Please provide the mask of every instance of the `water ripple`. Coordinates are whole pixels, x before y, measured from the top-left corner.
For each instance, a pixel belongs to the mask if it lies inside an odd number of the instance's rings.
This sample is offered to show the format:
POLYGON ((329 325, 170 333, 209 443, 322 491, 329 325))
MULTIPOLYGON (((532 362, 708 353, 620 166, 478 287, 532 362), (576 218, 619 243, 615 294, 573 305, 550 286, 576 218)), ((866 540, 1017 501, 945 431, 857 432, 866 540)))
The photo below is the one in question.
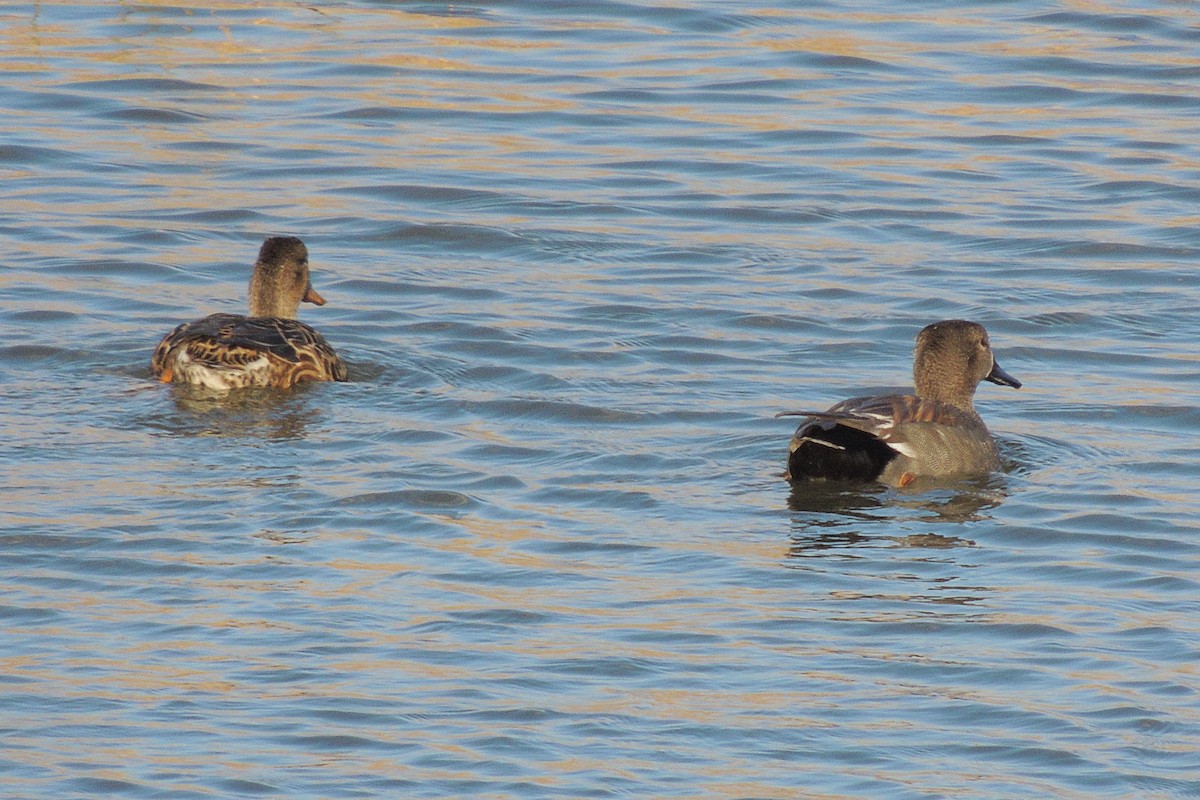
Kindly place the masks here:
POLYGON ((11 8, 2 14, 6 263, 1 275, 0 442, 5 662, 6 786, 13 796, 642 796, 769 797, 818 796, 1165 797, 1197 795, 1196 578, 1197 387, 1195 21, 1182 6, 1050 10, 1028 2, 936 9, 836 4, 518 3, 481 6, 424 3, 182 8, 85 3, 11 8), (989 479, 905 490, 831 484, 793 489, 780 479, 791 429, 774 412, 907 383, 914 333, 934 318, 980 318, 1021 392, 981 387, 977 404, 999 441, 1006 468, 989 479), (263 236, 302 235, 327 306, 300 310, 347 359, 350 382, 228 397, 152 382, 146 365, 155 340, 180 321, 218 310, 245 310, 247 274, 263 236))

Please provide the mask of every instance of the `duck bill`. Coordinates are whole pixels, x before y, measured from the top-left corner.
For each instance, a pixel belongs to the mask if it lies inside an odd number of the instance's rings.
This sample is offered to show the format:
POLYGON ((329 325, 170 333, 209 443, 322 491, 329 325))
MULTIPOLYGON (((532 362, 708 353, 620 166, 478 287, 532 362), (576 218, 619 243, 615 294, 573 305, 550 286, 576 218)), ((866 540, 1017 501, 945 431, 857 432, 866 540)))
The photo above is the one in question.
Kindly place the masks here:
POLYGON ((301 300, 304 302, 311 303, 321 307, 327 302, 310 284, 301 300))
POLYGON ((1021 388, 1022 383, 1004 370, 998 363, 994 361, 992 370, 984 379, 995 384, 1010 386, 1017 389, 1021 388))

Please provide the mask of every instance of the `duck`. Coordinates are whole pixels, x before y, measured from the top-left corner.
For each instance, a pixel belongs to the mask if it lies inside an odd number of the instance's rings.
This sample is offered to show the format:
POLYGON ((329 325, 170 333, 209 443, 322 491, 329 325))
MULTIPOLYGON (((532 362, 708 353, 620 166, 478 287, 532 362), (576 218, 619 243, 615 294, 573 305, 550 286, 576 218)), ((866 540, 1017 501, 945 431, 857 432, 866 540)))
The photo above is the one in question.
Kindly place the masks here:
POLYGON ((993 353, 986 328, 976 322, 954 319, 935 322, 923 328, 916 338, 913 372, 915 393, 856 397, 841 401, 825 411, 784 411, 775 417, 804 416, 790 442, 787 469, 783 476, 795 485, 814 480, 876 482, 901 488, 922 477, 943 480, 985 476, 1001 466, 997 444, 972 404, 977 387, 983 381, 1019 389, 1023 384, 1000 367, 993 353))
POLYGON ((198 385, 220 391, 251 387, 287 388, 304 381, 347 381, 347 368, 320 333, 295 318, 301 301, 323 306, 327 301, 311 286, 308 251, 303 241, 296 237, 278 236, 263 241, 249 283, 249 315, 218 313, 180 325, 165 336, 157 346, 151 360, 152 375, 162 382, 198 385))

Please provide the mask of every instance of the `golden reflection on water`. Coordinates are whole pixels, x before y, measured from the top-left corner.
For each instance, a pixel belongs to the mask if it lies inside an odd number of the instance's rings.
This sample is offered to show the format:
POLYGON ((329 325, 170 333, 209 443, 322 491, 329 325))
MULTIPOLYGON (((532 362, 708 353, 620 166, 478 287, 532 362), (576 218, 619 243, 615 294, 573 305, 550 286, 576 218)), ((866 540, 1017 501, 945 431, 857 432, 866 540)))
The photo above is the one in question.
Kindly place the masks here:
MULTIPOLYGON (((346 43, 375 38, 378 30, 403 30, 418 39, 430 32, 492 27, 487 17, 451 13, 435 15, 390 8, 321 10, 262 3, 263 20, 246 20, 242 3, 212 3, 181 17, 168 2, 114 10, 114 22, 130 26, 128 38, 88 38, 68 23, 39 24, 38 14, 9 16, 0 32, 9 65, 33 74, 32 89, 114 79, 114 65, 130 70, 115 79, 181 77, 200 86, 153 94, 155 107, 196 115, 188 123, 94 124, 90 146, 143 164, 172 159, 171 147, 197 142, 251 143, 322 154, 335 150, 387 170, 429 158, 448 171, 509 173, 518 154, 529 174, 560 177, 564 168, 604 173, 595 163, 638 160, 643 151, 611 141, 586 143, 591 167, 582 167, 573 143, 546 131, 517 134, 505 126, 445 127, 388 119, 387 111, 533 115, 583 111, 592 82, 560 73, 552 93, 539 86, 524 90, 496 78, 508 71, 515 79, 547 71, 539 61, 516 67, 512 50, 556 51, 569 41, 442 37, 423 43, 457 58, 397 49, 346 53, 346 43), (230 84, 226 66, 284 60, 380 67, 348 81, 311 72, 291 84, 247 75, 244 83, 230 84), (310 104, 315 93, 338 100, 332 113, 376 108, 386 112, 381 123, 298 124, 295 109, 309 119, 327 112, 310 104), (397 73, 416 73, 413 80, 397 80, 397 73), (219 36, 193 35, 213 28, 219 36), (231 129, 229 117, 243 120, 231 129)), ((995 132, 1058 142, 1089 135, 1112 114, 1104 104, 1073 104, 1067 122, 1058 103, 999 105, 964 102, 962 92, 944 100, 925 98, 922 115, 894 114, 881 121, 873 105, 837 86, 823 86, 833 69, 801 64, 754 77, 793 81, 803 89, 794 108, 743 106, 723 111, 718 103, 672 103, 667 89, 660 104, 618 103, 622 114, 754 132, 823 128, 869 132, 876 141, 815 150, 809 158, 797 152, 797 161, 856 173, 876 184, 871 191, 903 202, 913 194, 913 164, 899 151, 884 159, 873 147, 939 139, 947 143, 947 170, 984 175, 1022 163, 1022 155, 952 143, 995 132)), ((192 153, 197 169, 156 174, 156 191, 148 195, 72 199, 72 213, 119 220, 122 208, 210 210, 215 191, 225 207, 266 208, 278 205, 281 188, 296 218, 362 214, 354 195, 287 190, 290 179, 282 174, 272 186, 230 185, 223 173, 233 154, 192 153)), ((906 14, 859 14, 822 36, 776 37, 754 28, 736 39, 738 48, 860 57, 919 71, 926 69, 926 43, 866 34, 865 29, 910 21, 906 14)), ((1120 37, 1103 33, 1064 29, 1062 42, 1045 35, 1045 26, 1013 24, 1025 36, 966 40, 967 50, 1008 59, 1036 59, 1064 52, 1097 52, 1120 37)), ((658 86, 700 79, 708 70, 724 76, 731 55, 727 44, 696 48, 688 67, 636 63, 582 67, 581 75, 615 84, 658 86)), ((740 197, 763 189, 757 182, 707 173, 695 189, 740 197)), ((970 201, 944 210, 970 218, 1009 199, 978 183, 970 201)), ((630 218, 576 224, 609 233, 640 233, 663 220, 630 218)), ((804 244, 819 250, 837 249, 840 242, 812 243, 803 231, 781 227, 768 235, 782 247, 804 244)), ((993 22, 968 13, 937 20, 946 30, 990 30, 993 22)), ((710 145, 703 158, 726 164, 754 161, 757 153, 710 145)), ((622 27, 621 20, 547 20, 563 30, 622 27)), ((1171 51, 1137 57, 1184 69, 1200 61, 1171 51)), ((1099 90, 1094 81, 1058 74, 1054 85, 1087 94, 1099 90)), ((1071 167, 1103 180, 1119 180, 1123 172, 1078 161, 1071 167)), ((25 198, 23 213, 35 218, 55 215, 54 203, 25 198)), ((702 227, 693 234, 697 242, 728 242, 728 233, 702 227)), ((529 224, 537 216, 506 214, 491 220, 500 225, 529 224)), ((924 255, 915 248, 907 258, 893 249, 878 255, 912 265, 924 255)), ((1129 223, 1146 222, 1142 207, 1132 204, 1123 210, 1129 223)), ((1166 150, 1156 155, 1193 169, 1185 154, 1166 150)), ((1183 227, 1196 216, 1182 211, 1166 224, 1183 227)), ((1005 235, 1007 229, 974 227, 976 235, 1005 235)), ((55 144, 60 132, 46 129, 43 140, 55 144)), ((1129 139, 1138 138, 1139 125, 1127 125, 1129 139)), ((1122 91, 1138 88, 1124 80, 1122 91)))
MULTIPOLYGON (((429 780, 480 780, 480 772, 309 746, 333 730, 474 762, 504 763, 487 737, 528 735, 551 743, 535 782, 555 787, 588 770, 642 782, 655 769, 702 795, 784 797, 795 730, 816 743, 809 764, 908 733, 925 754, 960 744, 926 709, 948 699, 1018 714, 1049 743, 1056 725, 1096 734, 1070 755, 1081 761, 1141 737, 1085 715, 1114 698, 1172 726, 1177 710, 1129 677, 1179 685, 1192 668, 1170 654, 1146 656, 1098 627, 1182 629, 1171 597, 1145 588, 1175 573, 1108 530, 1132 519, 1106 509, 1098 523, 1063 494, 1098 483, 1097 506, 1144 498, 1147 510, 1187 522, 1185 476, 1149 486, 1134 447, 1177 448, 1190 417, 1180 411, 1132 445, 1120 414, 1137 405, 1187 405, 1166 373, 1041 379, 1008 428, 1062 461, 1031 465, 1011 483, 952 492, 789 498, 763 427, 738 456, 695 451, 723 421, 658 427, 654 414, 711 403, 737 421, 776 405, 748 394, 856 382, 860 376, 782 370, 731 314, 768 319, 781 351, 885 329, 929 309, 931 286, 902 272, 939 251, 933 282, 981 281, 944 263, 1003 260, 979 239, 1046 235, 1043 217, 1074 228, 1070 204, 1037 192, 1065 184, 1006 180, 1006 172, 1069 164, 1070 186, 1141 178, 1118 158, 1146 156, 1137 141, 1158 140, 1157 170, 1196 170, 1185 113, 1104 102, 1110 94, 1179 90, 1140 71, 1096 79, 1025 63, 1118 51, 1122 35, 1013 19, 1001 26, 963 9, 929 19, 906 12, 815 16, 811 7, 762 11, 786 31, 806 16, 828 31, 783 35, 764 23, 725 34, 657 30, 651 19, 546 19, 533 36, 469 12, 214 2, 190 11, 160 0, 134 6, 90 5, 77 22, 44 23, 49 7, 0 15, 0 46, 29 103, 11 112, 12 126, 41 149, 7 171, 10 215, 53 234, 12 236, 30 271, 0 270, 0 286, 70 320, 44 322, 61 347, 45 346, 65 420, 39 415, 39 401, 23 400, 29 427, 5 441, 37 440, 6 473, 8 543, 27 561, 6 587, 27 651, 0 655, 0 670, 33 699, 77 701, 13 737, 46 772, 142 761, 140 776, 101 766, 88 775, 149 783, 144 771, 224 771, 251 780, 267 761, 429 780), (143 362, 173 321, 243 305, 253 227, 286 221, 341 241, 312 251, 332 280, 413 282, 389 297, 388 322, 355 331, 379 362, 359 385, 215 398, 148 383, 143 362), (586 348, 646 359, 625 374, 568 357, 579 307, 625 304, 646 312, 648 332, 594 322, 586 348), (515 365, 519 383, 545 375, 565 390, 463 378, 472 363, 513 366, 478 342, 449 341, 463 319, 543 351, 515 365), (518 253, 462 253, 435 241, 415 268, 394 231, 415 218, 463 238, 488 227, 518 253), (574 437, 597 436, 595 451, 638 464, 675 444, 701 470, 742 474, 711 479, 675 466, 584 475, 574 437), (574 57, 578 32, 623 30, 646 39, 619 59, 574 57), (1113 419, 1075 423, 1069 448, 1044 431, 1116 394, 1113 419), (290 701, 315 699, 323 712, 369 704, 388 721, 341 725, 290 701), (678 333, 699 358, 712 349, 744 363, 653 363, 678 333), (985 91, 1016 86, 1078 93, 1066 103, 996 99, 985 91), (479 190, 463 201, 407 203, 407 185, 479 190), (598 719, 630 740, 594 756, 586 726, 598 719), (479 463, 472 448, 528 446, 530 461, 479 463), (1010 70, 948 67, 944 33, 956 35, 962 62, 1004 60, 1010 70), (495 287, 495 300, 445 300, 437 292, 471 283, 495 287), (630 376, 646 384, 606 413, 601 395, 630 376), (451 433, 422 449, 387 437, 403 429, 451 433), (190 752, 181 730, 253 756, 190 752), (717 266, 659 266, 663 251, 708 255, 717 266), (1063 537, 1030 557, 1020 547, 1042 527, 1063 537), (528 412, 486 407, 543 393, 554 398, 528 412), (504 720, 524 709, 565 715, 549 725, 504 720), (1038 672, 1050 648, 1085 665, 1038 672), (280 721, 302 731, 295 740, 251 731, 280 721), (421 395, 402 384, 406 369, 437 387, 421 395), (102 699, 129 716, 99 729, 102 699), (623 237, 636 253, 608 249, 592 233, 623 237), (788 330, 808 312, 820 313, 810 336, 788 330), (111 367, 145 339, 136 370, 111 367), (1027 670, 1032 689, 988 679, 1027 670), (746 736, 737 754, 699 752, 746 736), (119 268, 76 269, 103 253, 119 268), (571 241, 547 243, 528 232, 547 228, 571 241), (989 148, 979 138, 1037 139, 989 148), (684 773, 659 756, 689 756, 684 773), (666 32, 680 49, 659 59, 666 32), (1055 569, 1069 580, 1047 594, 1055 569)), ((1099 348, 1191 363, 1193 356, 1128 342, 1105 293, 1128 294, 1117 282, 1087 298, 1065 296, 1110 268, 1148 277, 1175 258, 1086 262, 1084 279, 1037 257, 945 301, 981 309, 996 296, 1045 372, 1099 348), (1046 306, 1067 305, 1102 322, 1072 333, 1070 316, 1028 319, 1046 306), (1042 338, 1078 337, 1070 355, 1045 354, 1042 338)), ((1139 203, 1113 192, 1094 224, 1182 228, 1198 218, 1187 202, 1139 203)), ((949 794, 963 788, 902 754, 861 774, 949 794)), ((1142 47, 1114 59, 1192 69, 1200 56, 1142 47)), ((379 296, 346 290, 343 319, 381 310, 379 296)), ((967 747, 1019 736, 988 717, 967 747)), ((4 364, 40 382, 19 351, 4 364)))

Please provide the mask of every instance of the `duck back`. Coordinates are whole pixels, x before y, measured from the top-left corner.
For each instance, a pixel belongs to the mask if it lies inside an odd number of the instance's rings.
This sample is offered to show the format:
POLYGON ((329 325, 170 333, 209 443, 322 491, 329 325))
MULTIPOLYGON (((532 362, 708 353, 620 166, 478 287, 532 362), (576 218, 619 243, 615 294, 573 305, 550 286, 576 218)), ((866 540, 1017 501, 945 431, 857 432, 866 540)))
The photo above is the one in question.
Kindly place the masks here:
POLYGON ((285 388, 303 381, 348 380, 345 365, 319 333, 309 326, 294 319, 275 317, 251 317, 220 313, 178 326, 160 342, 152 358, 152 373, 162 381, 191 383, 222 390, 255 386, 285 388))
POLYGON ((790 445, 787 477, 792 480, 820 479, 869 481, 873 480, 902 486, 917 476, 945 477, 986 472, 1000 466, 997 449, 984 423, 974 411, 913 395, 885 395, 847 399, 823 412, 793 412, 808 416, 799 426, 790 445))

